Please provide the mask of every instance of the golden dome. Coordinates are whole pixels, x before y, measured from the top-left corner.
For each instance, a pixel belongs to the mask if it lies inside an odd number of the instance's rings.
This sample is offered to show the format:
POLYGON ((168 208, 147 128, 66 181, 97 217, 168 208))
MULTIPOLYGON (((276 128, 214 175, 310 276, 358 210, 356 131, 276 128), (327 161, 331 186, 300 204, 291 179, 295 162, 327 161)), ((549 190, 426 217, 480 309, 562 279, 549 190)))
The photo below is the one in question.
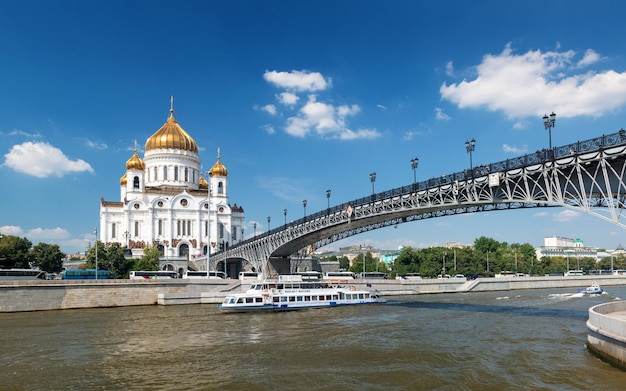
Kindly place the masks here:
POLYGON ((164 125, 151 136, 147 140, 145 146, 145 152, 157 149, 175 149, 198 153, 198 146, 192 137, 178 124, 173 115, 173 107, 170 110, 170 116, 164 125))
POLYGON ((205 180, 203 176, 200 176, 199 181, 199 189, 208 189, 208 184, 206 180, 205 180))
POLYGON ((228 171, 225 166, 221 163, 220 158, 220 150, 218 147, 218 156, 217 161, 214 165, 210 170, 210 173, 215 176, 226 176, 228 175, 228 171))
POLYGON ((127 176, 125 173, 120 179, 120 184, 121 186, 125 186, 127 183, 127 176))
POLYGON ((137 151, 135 148, 134 153, 130 159, 126 162, 126 166, 127 170, 138 170, 142 171, 145 169, 145 165, 142 159, 138 156, 137 151))

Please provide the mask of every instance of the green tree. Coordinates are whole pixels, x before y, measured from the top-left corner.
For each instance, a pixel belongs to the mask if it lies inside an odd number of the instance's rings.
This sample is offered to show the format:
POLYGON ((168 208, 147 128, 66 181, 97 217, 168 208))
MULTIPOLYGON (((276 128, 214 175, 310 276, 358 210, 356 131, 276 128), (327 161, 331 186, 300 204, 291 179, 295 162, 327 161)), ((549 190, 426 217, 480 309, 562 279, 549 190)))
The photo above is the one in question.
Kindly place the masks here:
POLYGON ((134 270, 151 271, 159 270, 159 251, 157 247, 153 246, 147 246, 144 248, 144 252, 143 257, 135 261, 134 270))
POLYGON ((107 250, 107 259, 110 266, 110 270, 114 273, 116 278, 128 278, 130 271, 134 265, 134 260, 125 258, 125 249, 118 243, 112 243, 107 250))
POLYGON ((96 254, 97 256, 98 270, 111 270, 111 266, 108 260, 106 248, 101 241, 96 241, 96 244, 88 249, 86 256, 86 265, 87 269, 95 269, 96 265, 96 254), (97 252, 95 251, 97 247, 97 252))
POLYGON ((372 256, 371 252, 364 254, 360 254, 353 259, 352 266, 350 267, 350 271, 356 273, 360 273, 364 271, 363 263, 365 262, 365 271, 370 272, 375 271, 378 263, 379 263, 379 259, 372 256))
POLYGON ((31 251, 32 244, 28 239, 10 235, 3 235, 0 239, 0 268, 31 268, 31 264, 33 260, 31 251))
POLYGON ((339 263, 340 270, 348 270, 350 266, 350 262, 348 258, 346 256, 342 256, 336 259, 340 262, 339 263))
POLYGON ((499 242, 491 238, 489 238, 482 236, 475 240, 474 245, 475 250, 482 253, 493 253, 495 254, 498 249, 501 245, 499 242))
POLYGON ((31 252, 34 266, 39 269, 51 273, 60 273, 63 267, 63 259, 66 255, 61 252, 59 245, 53 244, 40 243, 32 248, 31 252))

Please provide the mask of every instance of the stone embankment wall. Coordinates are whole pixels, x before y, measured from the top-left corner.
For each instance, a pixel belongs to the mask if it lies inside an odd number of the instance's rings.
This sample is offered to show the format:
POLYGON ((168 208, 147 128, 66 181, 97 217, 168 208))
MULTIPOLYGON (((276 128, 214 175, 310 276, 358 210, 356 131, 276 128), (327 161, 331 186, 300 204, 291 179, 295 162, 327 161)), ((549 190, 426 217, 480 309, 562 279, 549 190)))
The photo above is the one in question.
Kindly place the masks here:
MULTIPOLYGON (((165 305, 211 303, 220 303, 226 294, 245 291, 249 285, 249 280, 242 284, 237 280, 222 280, 218 279, 202 280, 173 279, 175 280, 108 280, 66 281, 62 280, 44 281, 0 281, 0 312, 11 312, 144 305, 160 304, 165 305)), ((614 285, 626 285, 626 276, 575 277, 526 277, 504 278, 484 278, 468 281, 461 279, 383 280, 370 280, 371 287, 386 296, 461 292, 504 291, 522 289, 533 289, 576 288, 589 286, 594 280, 604 287, 614 285)), ((355 280, 346 284, 365 288, 366 281, 355 280)))
POLYGON ((158 303, 159 294, 199 298, 203 292, 218 292, 232 289, 233 280, 181 280, 88 280, 66 281, 62 280, 42 281, 0 281, 0 312, 12 312, 103 307, 133 306, 142 305, 153 305, 158 303))
POLYGON ((626 370, 626 301, 619 301, 597 305, 589 309, 589 318, 587 322, 588 334, 588 341, 587 346, 588 350, 603 360, 619 368, 626 370))

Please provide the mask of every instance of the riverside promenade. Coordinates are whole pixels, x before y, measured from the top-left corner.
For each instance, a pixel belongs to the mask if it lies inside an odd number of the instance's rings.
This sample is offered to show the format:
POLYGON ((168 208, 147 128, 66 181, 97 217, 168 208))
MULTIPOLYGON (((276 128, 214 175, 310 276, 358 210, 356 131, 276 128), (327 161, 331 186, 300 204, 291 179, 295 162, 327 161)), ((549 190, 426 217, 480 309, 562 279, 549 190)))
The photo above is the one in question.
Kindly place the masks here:
MULTIPOLYGON (((247 291, 250 285, 248 281, 212 279, 207 280, 197 279, 174 279, 162 280, 61 280, 39 281, 0 281, 0 312, 15 312, 146 305, 210 304, 220 303, 227 294, 247 291)), ((574 292, 595 282, 604 287, 615 285, 626 285, 626 276, 577 276, 559 277, 536 277, 482 278, 474 280, 456 279, 388 280, 352 280, 344 284, 365 288, 367 282, 382 295, 389 296, 447 293, 521 290, 526 289, 544 289, 571 288, 574 292)))

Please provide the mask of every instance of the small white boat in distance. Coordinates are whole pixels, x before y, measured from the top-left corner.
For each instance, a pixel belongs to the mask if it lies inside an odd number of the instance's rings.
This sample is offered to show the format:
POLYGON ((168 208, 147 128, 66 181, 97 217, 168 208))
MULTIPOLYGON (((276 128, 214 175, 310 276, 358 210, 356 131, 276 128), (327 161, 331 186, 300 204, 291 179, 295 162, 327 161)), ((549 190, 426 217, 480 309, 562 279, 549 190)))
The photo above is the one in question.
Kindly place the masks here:
POLYGON ((604 292, 597 282, 594 281, 591 286, 579 290, 579 293, 581 293, 584 295, 596 295, 601 294, 604 292))
POLYGON ((289 275, 280 277, 276 280, 253 283, 248 291, 244 293, 230 295, 224 298, 223 303, 217 307, 222 312, 228 313, 249 312, 272 312, 351 305, 386 303, 385 299, 380 297, 377 291, 357 288, 356 286, 342 283, 333 283, 329 281, 304 281, 300 275, 289 275))

